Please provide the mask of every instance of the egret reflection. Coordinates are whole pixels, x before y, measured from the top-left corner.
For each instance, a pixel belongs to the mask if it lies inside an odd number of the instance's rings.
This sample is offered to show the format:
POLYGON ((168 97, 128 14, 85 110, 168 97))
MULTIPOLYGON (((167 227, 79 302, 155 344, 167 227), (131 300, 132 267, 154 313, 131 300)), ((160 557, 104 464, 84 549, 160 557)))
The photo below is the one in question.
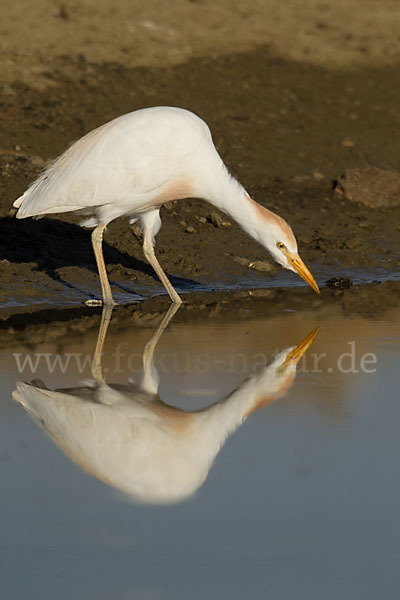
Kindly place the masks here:
POLYGON ((13 396, 43 429, 63 452, 84 471, 123 493, 133 501, 152 504, 176 503, 190 498, 204 482, 215 459, 229 435, 233 433, 252 412, 279 399, 291 386, 295 378, 297 364, 312 343, 316 335, 315 329, 297 345, 284 350, 259 372, 245 380, 227 396, 205 408, 194 412, 187 412, 163 402, 158 393, 159 378, 153 359, 157 343, 179 307, 173 304, 144 348, 142 356, 143 365, 139 382, 130 382, 126 385, 107 383, 102 374, 101 356, 112 309, 104 308, 92 365, 92 380, 80 387, 50 390, 41 382, 17 383, 13 396))

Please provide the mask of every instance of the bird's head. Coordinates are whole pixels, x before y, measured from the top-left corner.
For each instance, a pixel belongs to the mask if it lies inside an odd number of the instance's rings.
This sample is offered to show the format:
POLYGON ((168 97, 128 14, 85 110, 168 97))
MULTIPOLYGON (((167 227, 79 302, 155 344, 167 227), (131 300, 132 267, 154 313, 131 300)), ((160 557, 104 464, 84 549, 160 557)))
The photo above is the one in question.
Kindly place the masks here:
POLYGON ((318 326, 295 346, 287 348, 283 351, 276 355, 272 362, 268 365, 265 371, 269 370, 273 376, 271 383, 270 393, 275 393, 278 398, 289 389, 293 382, 296 375, 297 366, 300 360, 305 354, 312 344, 318 333, 318 326))
POLYGON ((315 328, 299 343, 295 346, 287 348, 275 356, 274 358, 260 373, 249 380, 253 385, 254 394, 255 398, 249 411, 245 413, 245 418, 252 412, 277 400, 290 389, 296 375, 297 364, 312 344, 318 332, 318 328, 315 328))
POLYGON ((305 281, 309 284, 316 293, 320 293, 318 286, 309 270, 304 263, 298 254, 297 241, 290 226, 283 218, 260 206, 262 210, 264 219, 268 221, 268 226, 264 227, 262 232, 260 241, 264 245, 275 261, 283 267, 296 273, 305 281))

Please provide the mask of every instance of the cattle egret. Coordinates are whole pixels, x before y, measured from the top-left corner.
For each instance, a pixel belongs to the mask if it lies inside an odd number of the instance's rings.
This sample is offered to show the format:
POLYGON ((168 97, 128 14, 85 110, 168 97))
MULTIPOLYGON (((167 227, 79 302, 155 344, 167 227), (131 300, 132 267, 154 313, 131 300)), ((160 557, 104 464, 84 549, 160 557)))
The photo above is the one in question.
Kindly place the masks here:
POLYGON ((70 459, 86 472, 122 492, 131 500, 144 503, 173 503, 188 499, 203 484, 214 461, 226 440, 246 419, 250 413, 277 400, 292 386, 296 373, 296 365, 312 343, 316 335, 316 329, 297 345, 280 352, 269 365, 245 381, 229 395, 202 410, 187 412, 165 403, 159 396, 159 378, 153 363, 153 353, 161 334, 174 314, 176 305, 172 305, 160 326, 147 344, 143 353, 143 371, 139 382, 126 385, 106 384, 101 373, 101 354, 110 312, 103 317, 93 364, 93 375, 95 379, 84 387, 50 390, 42 384, 17 383, 13 396, 26 410, 70 459))
POLYGON ((180 304, 181 300, 159 263, 154 252, 155 237, 161 227, 160 206, 173 200, 195 197, 204 199, 235 219, 247 233, 258 241, 282 267, 298 273, 318 293, 318 287, 312 275, 299 256, 295 236, 286 221, 252 199, 240 183, 231 176, 214 146, 209 128, 198 116, 184 109, 171 107, 154 107, 136 111, 119 117, 90 132, 75 143, 51 164, 14 204, 18 209, 17 218, 36 217, 56 213, 71 212, 87 216, 80 224, 93 229, 92 243, 100 278, 104 305, 114 305, 103 256, 102 247, 103 234, 108 223, 121 216, 128 216, 131 224, 137 222, 143 233, 143 248, 145 256, 156 272, 173 302, 180 304))

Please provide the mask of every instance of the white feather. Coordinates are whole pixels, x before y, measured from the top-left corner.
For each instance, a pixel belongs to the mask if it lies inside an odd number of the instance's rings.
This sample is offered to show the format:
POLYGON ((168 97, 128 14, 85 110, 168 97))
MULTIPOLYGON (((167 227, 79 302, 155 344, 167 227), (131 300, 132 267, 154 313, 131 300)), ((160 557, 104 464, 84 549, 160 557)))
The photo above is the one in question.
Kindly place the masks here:
POLYGON ((13 203, 18 209, 17 218, 61 212, 82 211, 88 212, 96 207, 106 207, 107 222, 123 214, 133 214, 145 207, 169 183, 182 177, 191 178, 195 188, 198 174, 202 167, 213 163, 220 168, 222 163, 215 150, 210 157, 211 135, 207 126, 202 120, 189 111, 166 107, 136 111, 120 117, 92 131, 76 142, 47 168, 22 196, 13 203))

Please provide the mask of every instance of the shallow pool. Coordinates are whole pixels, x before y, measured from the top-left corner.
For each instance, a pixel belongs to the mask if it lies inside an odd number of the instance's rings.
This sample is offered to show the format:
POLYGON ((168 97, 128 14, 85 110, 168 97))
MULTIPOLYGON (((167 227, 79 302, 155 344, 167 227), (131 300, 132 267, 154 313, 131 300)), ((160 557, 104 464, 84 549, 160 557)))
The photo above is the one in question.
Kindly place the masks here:
POLYGON ((251 598, 395 598, 399 593, 400 526, 399 519, 400 396, 398 391, 400 310, 393 310, 377 320, 343 316, 338 309, 329 306, 316 312, 281 312, 272 318, 253 318, 251 311, 219 322, 217 314, 181 324, 176 315, 158 327, 126 325, 124 331, 113 329, 112 317, 107 331, 79 334, 44 344, 23 346, 2 352, 0 420, 1 496, 0 585, 2 598, 170 599, 251 598), (91 368, 96 342, 98 352, 91 368))

